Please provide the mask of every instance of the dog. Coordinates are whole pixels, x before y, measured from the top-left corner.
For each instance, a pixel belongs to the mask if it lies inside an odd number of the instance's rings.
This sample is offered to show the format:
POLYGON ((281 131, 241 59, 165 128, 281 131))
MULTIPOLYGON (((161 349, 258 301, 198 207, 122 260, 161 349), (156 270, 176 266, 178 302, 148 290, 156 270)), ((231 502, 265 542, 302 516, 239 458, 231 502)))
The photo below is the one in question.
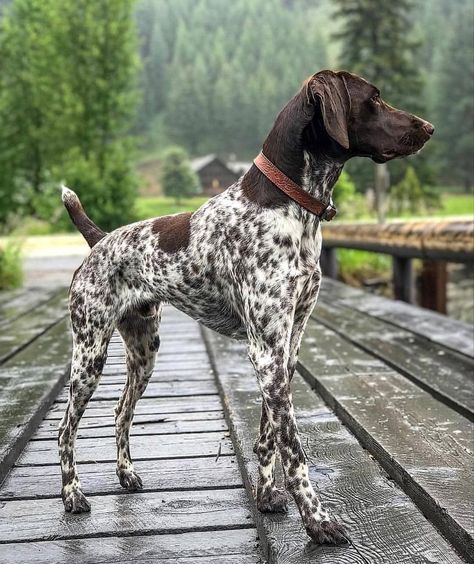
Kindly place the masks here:
POLYGON ((349 540, 343 526, 323 507, 310 482, 308 468, 296 424, 290 388, 303 332, 317 299, 321 278, 319 262, 322 243, 320 221, 333 217, 332 190, 346 162, 353 157, 369 157, 378 164, 418 152, 435 131, 429 122, 386 104, 376 87, 350 72, 325 70, 312 75, 281 111, 263 145, 263 150, 246 175, 193 213, 183 213, 141 221, 106 234, 87 217, 75 192, 63 188, 63 201, 72 220, 92 248, 71 282, 69 302, 73 339, 69 400, 59 428, 59 450, 62 474, 62 496, 66 512, 80 513, 91 509, 81 489, 75 462, 75 440, 78 424, 99 381, 106 358, 108 344, 114 330, 119 330, 126 348, 128 378, 116 409, 117 475, 122 486, 132 491, 143 486, 129 453, 129 434, 135 406, 149 382, 160 342, 159 331, 162 303, 169 303, 211 329, 229 337, 248 340, 248 356, 254 368, 262 396, 260 435, 254 448, 259 463, 255 502, 262 512, 284 512, 287 507, 287 492, 276 488, 274 471, 278 449, 284 471, 286 488, 295 500, 308 536, 317 543, 342 544, 349 540))

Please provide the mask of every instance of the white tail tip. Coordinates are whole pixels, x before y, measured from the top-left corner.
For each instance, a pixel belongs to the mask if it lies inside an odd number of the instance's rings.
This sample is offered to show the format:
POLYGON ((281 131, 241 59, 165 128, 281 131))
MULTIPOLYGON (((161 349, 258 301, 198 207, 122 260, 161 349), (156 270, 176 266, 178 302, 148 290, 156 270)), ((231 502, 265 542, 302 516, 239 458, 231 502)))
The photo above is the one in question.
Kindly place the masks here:
POLYGON ((61 198, 62 196, 62 201, 65 202, 66 200, 77 199, 77 197, 76 193, 64 185, 64 184, 60 186, 62 191, 61 198))

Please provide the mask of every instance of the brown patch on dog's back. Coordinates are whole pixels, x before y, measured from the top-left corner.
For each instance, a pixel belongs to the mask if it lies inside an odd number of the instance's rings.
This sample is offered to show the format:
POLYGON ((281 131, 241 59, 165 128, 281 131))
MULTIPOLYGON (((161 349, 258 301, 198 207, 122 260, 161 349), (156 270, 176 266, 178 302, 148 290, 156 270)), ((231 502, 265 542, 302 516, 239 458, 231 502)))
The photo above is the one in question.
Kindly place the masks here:
POLYGON ((170 216, 166 216, 158 218, 152 223, 152 232, 159 235, 159 248, 166 252, 171 253, 175 252, 181 249, 185 249, 189 245, 190 233, 190 219, 193 213, 185 212, 170 216))

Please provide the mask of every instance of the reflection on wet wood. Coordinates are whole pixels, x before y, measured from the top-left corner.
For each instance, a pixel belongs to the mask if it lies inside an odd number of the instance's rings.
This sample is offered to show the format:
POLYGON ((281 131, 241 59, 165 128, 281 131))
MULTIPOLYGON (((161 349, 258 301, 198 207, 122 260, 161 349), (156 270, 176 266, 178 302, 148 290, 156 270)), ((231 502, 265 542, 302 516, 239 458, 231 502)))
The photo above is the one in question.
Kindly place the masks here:
POLYGON ((325 297, 318 304, 313 312, 312 317, 338 333, 346 339, 363 349, 372 356, 376 356, 400 372, 472 421, 474 417, 474 361, 408 331, 359 312, 334 300, 329 300, 325 297))
MULTIPOLYGON (((269 562, 304 564, 380 563, 389 564, 411 564, 415 562, 460 563, 461 559, 418 509, 409 497, 389 479, 379 466, 300 376, 296 374, 292 387, 295 410, 304 448, 309 460, 310 476, 317 487, 323 501, 339 519, 347 525, 354 545, 347 547, 317 547, 309 543, 296 508, 291 503, 289 516, 254 514, 269 562)), ((250 492, 255 484, 256 470, 255 458, 252 452, 253 438, 258 432, 260 409, 259 394, 251 366, 247 363, 244 345, 204 330, 213 359, 237 453, 242 465, 246 484, 250 492)))
POLYGON ((379 361, 374 362, 372 355, 364 352, 337 334, 314 321, 310 321, 303 340, 300 356, 300 366, 306 379, 335 411, 362 443, 379 461, 393 479, 397 481, 429 518, 456 547, 470 558, 474 557, 474 516, 472 500, 472 491, 474 459, 472 451, 473 426, 467 419, 434 398, 430 394, 379 361), (334 366, 332 373, 322 373, 318 370, 321 365, 334 366), (358 356, 358 369, 354 371, 351 360, 353 355, 358 356))
MULTIPOLYGON (((87 410, 79 429, 77 444, 78 465, 84 491, 90 498, 92 509, 91 514, 75 515, 65 514, 60 496, 61 481, 57 450, 57 426, 65 408, 68 388, 53 370, 58 356, 63 373, 70 357, 67 322, 60 322, 4 365, 10 371, 1 373, 0 383, 17 382, 24 386, 45 374, 56 380, 58 397, 0 489, 0 559, 1 563, 26 562, 100 562, 106 564, 121 562, 142 562, 222 564, 256 564, 260 562, 256 530, 252 520, 248 498, 245 492, 204 343, 196 323, 168 308, 171 320, 162 324, 170 330, 144 398, 138 404, 130 443, 136 469, 145 483, 142 492, 130 493, 120 487, 115 472, 116 453, 114 423, 114 408, 126 378, 124 350, 119 338, 114 335, 104 376, 87 410), (13 359, 22 373, 12 371, 13 359), (42 353, 47 361, 41 373, 42 353)), ((5 409, 14 401, 13 395, 0 397, 5 409)))

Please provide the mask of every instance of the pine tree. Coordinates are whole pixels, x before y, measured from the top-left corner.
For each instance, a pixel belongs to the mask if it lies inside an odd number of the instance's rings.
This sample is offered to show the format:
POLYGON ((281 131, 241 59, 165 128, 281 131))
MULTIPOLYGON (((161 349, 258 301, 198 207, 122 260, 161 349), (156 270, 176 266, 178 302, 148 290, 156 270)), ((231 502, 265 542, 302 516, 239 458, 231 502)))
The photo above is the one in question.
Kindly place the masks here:
POLYGON ((17 208, 23 203, 30 214, 34 211, 29 203, 31 198, 40 194, 47 178, 50 163, 64 147, 67 132, 66 127, 58 118, 66 102, 67 90, 61 86, 65 83, 61 56, 56 40, 44 30, 61 28, 62 23, 58 4, 52 0, 17 0, 8 8, 0 28, 0 129, 0 220, 4 220, 11 207, 17 208))
POLYGON ((25 212, 48 215, 54 206, 61 207, 57 191, 52 194, 51 186, 64 179, 76 188, 92 216, 107 230, 132 218, 135 185, 131 170, 131 151, 126 135, 134 111, 135 99, 133 85, 136 68, 135 32, 131 16, 132 0, 104 0, 98 3, 82 0, 14 0, 3 21, 0 30, 0 176, 0 203, 23 208, 25 212))
POLYGON ((186 151, 177 145, 169 148, 164 154, 161 166, 160 179, 163 192, 168 196, 174 197, 178 205, 182 198, 188 198, 198 193, 199 189, 199 180, 197 176, 191 168, 186 151))
POLYGON ((413 0, 399 0, 395 3, 391 0, 333 0, 338 7, 335 16, 343 21, 342 28, 335 36, 342 44, 340 62, 342 66, 376 84, 385 99, 395 106, 402 106, 410 111, 416 112, 423 108, 420 98, 423 84, 416 58, 417 51, 421 44, 413 35, 413 19, 411 15, 413 7, 413 0))
MULTIPOLYGON (((334 36, 342 42, 340 58, 341 67, 360 75, 377 85, 385 99, 392 104, 420 114, 423 106, 420 100, 423 84, 415 57, 419 42, 413 38, 413 22, 410 14, 413 7, 413 0, 400 0, 396 2, 389 0, 334 0, 337 6, 336 16, 343 21, 342 29, 334 36)), ((374 180, 376 209, 380 223, 384 221, 384 197, 389 184, 388 164, 376 165, 374 180)), ((367 168, 367 164, 351 167, 354 175, 359 167, 367 168)))
POLYGON ((472 31, 472 26, 474 18, 473 5, 469 2, 464 11, 459 11, 453 21, 437 74, 437 98, 436 102, 437 116, 436 120, 439 155, 442 166, 442 173, 449 184, 460 183, 468 192, 472 189, 474 178, 474 135, 473 131, 474 115, 474 41, 472 31))

